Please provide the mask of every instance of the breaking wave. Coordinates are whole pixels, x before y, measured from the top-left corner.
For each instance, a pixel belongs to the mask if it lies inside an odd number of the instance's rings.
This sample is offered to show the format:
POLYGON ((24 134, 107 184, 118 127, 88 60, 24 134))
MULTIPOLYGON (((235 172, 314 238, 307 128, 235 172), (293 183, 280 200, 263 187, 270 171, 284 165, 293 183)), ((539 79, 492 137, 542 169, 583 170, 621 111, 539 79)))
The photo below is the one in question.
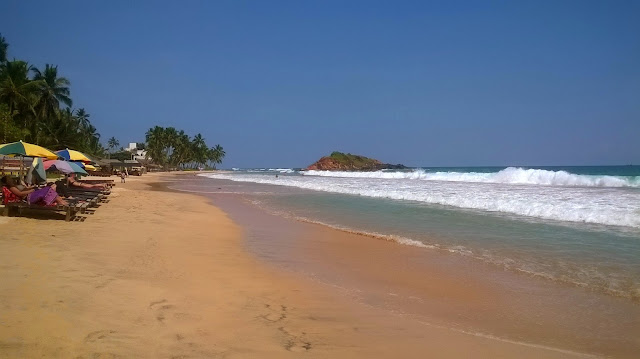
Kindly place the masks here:
MULTIPOLYGON (((505 175, 512 171, 508 169, 494 174, 481 174, 487 179, 510 178, 511 182, 451 181, 432 181, 427 185, 422 181, 399 181, 394 178, 388 179, 374 179, 365 176, 372 176, 376 174, 391 175, 416 175, 415 172, 406 173, 396 172, 364 172, 359 173, 343 172, 350 177, 289 175, 278 177, 248 173, 243 175, 229 174, 202 174, 208 177, 240 181, 296 187, 311 190, 389 199, 413 201, 490 212, 495 212, 548 220, 586 223, 640 228, 640 192, 635 189, 622 191, 614 186, 598 186, 593 181, 591 186, 587 185, 569 187, 566 180, 564 186, 539 185, 519 186, 515 189, 512 184, 515 178, 505 175)), ((479 175, 473 179, 484 178, 479 175)), ((580 177, 589 176, 573 175, 580 177)))
POLYGON ((613 176, 607 175, 584 175, 574 174, 564 171, 554 171, 539 169, 529 169, 509 167, 500 171, 491 173, 471 172, 428 172, 423 169, 417 169, 411 172, 397 171, 354 172, 338 171, 319 171, 313 170, 300 172, 306 176, 313 176, 351 178, 405 179, 431 181, 465 182, 515 184, 554 186, 599 187, 640 187, 640 177, 613 176))

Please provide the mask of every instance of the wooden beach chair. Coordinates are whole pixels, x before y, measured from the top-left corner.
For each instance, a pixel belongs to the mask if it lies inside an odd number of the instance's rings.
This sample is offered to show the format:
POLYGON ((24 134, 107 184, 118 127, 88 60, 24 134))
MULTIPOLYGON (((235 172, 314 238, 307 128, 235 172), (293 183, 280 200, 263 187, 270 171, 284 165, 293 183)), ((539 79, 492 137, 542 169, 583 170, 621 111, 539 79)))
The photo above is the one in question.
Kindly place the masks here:
POLYGON ((111 187, 115 186, 115 181, 111 179, 84 179, 79 181, 82 182, 90 184, 105 184, 111 187))
POLYGON ((11 217, 16 215, 22 215, 24 209, 43 211, 56 212, 61 212, 65 214, 65 221, 69 221, 79 213, 84 213, 84 210, 89 206, 85 203, 80 203, 70 204, 67 206, 58 205, 52 206, 47 206, 31 204, 31 205, 25 202, 11 202, 5 205, 5 216, 11 217))
POLYGON ((9 201, 6 187, 2 187, 4 208, 4 215, 8 217, 18 215, 22 215, 24 209, 33 210, 55 212, 63 212, 65 215, 65 221, 70 221, 78 212, 83 213, 89 204, 77 202, 69 203, 69 205, 56 205, 48 206, 36 204, 28 204, 25 200, 13 201, 9 201))
POLYGON ((107 203, 106 195, 98 192, 93 191, 75 190, 69 190, 69 193, 72 197, 88 203, 90 207, 97 207, 99 203, 107 203))

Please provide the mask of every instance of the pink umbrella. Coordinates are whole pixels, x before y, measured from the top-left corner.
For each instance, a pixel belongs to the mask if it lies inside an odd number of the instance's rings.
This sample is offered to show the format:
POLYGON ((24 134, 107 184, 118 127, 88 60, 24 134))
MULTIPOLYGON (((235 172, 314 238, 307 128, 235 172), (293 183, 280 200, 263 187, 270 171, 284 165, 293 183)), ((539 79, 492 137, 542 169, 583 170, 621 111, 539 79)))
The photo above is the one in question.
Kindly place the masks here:
POLYGON ((75 163, 58 160, 49 160, 43 162, 45 170, 56 169, 61 172, 66 174, 75 173, 86 175, 88 175, 86 171, 85 171, 76 164, 75 163))

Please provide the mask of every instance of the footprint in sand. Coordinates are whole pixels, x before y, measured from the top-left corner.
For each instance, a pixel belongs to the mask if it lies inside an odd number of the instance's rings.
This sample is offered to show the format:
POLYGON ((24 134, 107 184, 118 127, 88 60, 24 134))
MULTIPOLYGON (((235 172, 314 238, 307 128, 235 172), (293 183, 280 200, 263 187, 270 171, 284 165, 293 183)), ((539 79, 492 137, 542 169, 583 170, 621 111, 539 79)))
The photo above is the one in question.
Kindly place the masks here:
POLYGON ((116 333, 116 331, 110 330, 98 330, 100 331, 95 331, 88 334, 86 336, 84 339, 84 342, 95 342, 103 339, 106 338, 111 335, 116 333))
MULTIPOLYGON (((277 329, 283 336, 282 345, 287 351, 298 352, 303 352, 311 350, 313 344, 307 338, 306 332, 302 332, 298 334, 295 333, 291 330, 284 326, 282 326, 277 329)), ((274 306, 266 303, 264 306, 267 311, 267 313, 257 316, 259 318, 271 323, 286 323, 289 314, 287 306, 281 305, 274 306)))
POLYGON ((285 337, 283 346, 287 351, 298 352, 303 352, 311 350, 312 347, 312 343, 306 339, 306 333, 304 332, 298 335, 294 334, 290 331, 283 327, 279 327, 278 329, 285 337))
POLYGON ((148 307, 156 312, 156 319, 160 322, 164 324, 166 320, 170 315, 172 319, 181 320, 202 320, 201 316, 190 313, 182 312, 175 312, 176 306, 169 303, 166 299, 162 299, 157 301, 151 302, 148 307))
POLYGON ((175 306, 171 304, 170 305, 166 299, 161 299, 163 300, 154 301, 149 304, 149 308, 150 308, 155 311, 156 311, 156 318, 159 322, 164 324, 164 322, 166 318, 166 312, 170 310, 175 308, 175 306))
POLYGON ((279 322, 287 318, 287 307, 283 305, 275 306, 275 307, 269 304, 265 304, 265 308, 269 311, 267 313, 257 316, 257 318, 260 318, 272 323, 279 322))

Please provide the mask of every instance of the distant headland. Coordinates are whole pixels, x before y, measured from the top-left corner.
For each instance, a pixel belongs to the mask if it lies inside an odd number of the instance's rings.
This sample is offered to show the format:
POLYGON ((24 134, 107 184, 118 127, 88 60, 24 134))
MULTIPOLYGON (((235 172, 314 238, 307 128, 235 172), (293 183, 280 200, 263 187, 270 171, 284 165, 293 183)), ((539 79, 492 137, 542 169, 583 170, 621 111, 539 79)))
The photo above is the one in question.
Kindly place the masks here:
POLYGON ((355 155, 348 153, 336 152, 331 152, 331 155, 323 157, 305 169, 310 170, 356 171, 372 171, 386 169, 405 169, 406 166, 399 164, 385 164, 378 160, 359 155, 355 155))

